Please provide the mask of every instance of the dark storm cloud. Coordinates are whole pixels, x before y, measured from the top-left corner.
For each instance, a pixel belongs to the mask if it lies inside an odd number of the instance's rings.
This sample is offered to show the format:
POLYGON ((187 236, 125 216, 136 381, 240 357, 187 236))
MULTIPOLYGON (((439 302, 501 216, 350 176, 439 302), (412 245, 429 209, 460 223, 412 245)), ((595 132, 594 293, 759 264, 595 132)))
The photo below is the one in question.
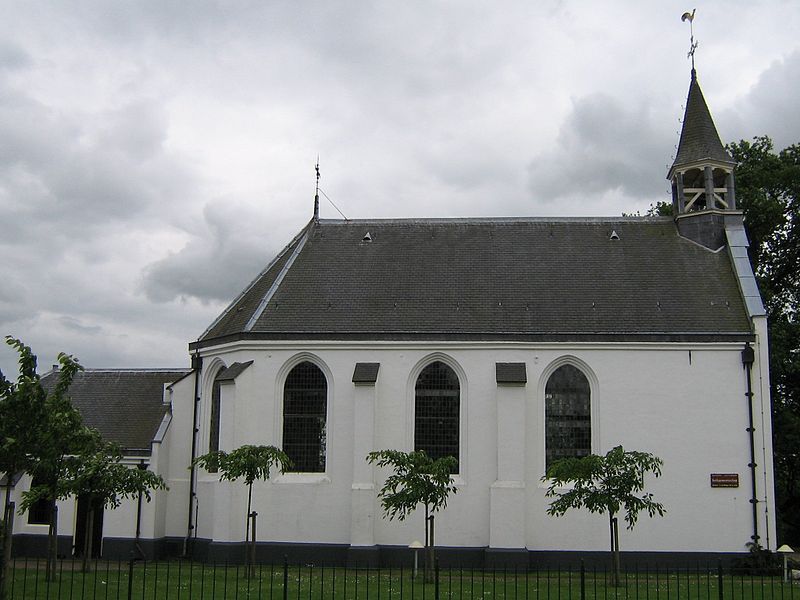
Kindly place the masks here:
MULTIPOLYGON (((662 197, 689 73, 671 80, 672 64, 683 59, 688 38, 679 17, 685 8, 667 3, 507 2, 503 6, 477 2, 402 2, 345 0, 321 3, 150 0, 122 3, 91 1, 17 3, 0 18, 0 302, 0 333, 16 333, 45 354, 66 350, 94 366, 165 366, 182 364, 187 346, 310 218, 314 157, 321 154, 324 190, 352 218, 492 215, 617 214, 662 197)), ((718 58, 705 58, 703 76, 722 71, 729 88, 711 105, 725 142, 734 139, 733 118, 753 135, 797 128, 797 52, 766 67, 757 57, 775 59, 796 46, 796 10, 775 2, 769 11, 747 2, 702 7, 698 21, 705 49, 719 47, 718 58), (757 83, 749 92, 736 86, 740 70, 757 83), (756 27, 770 36, 749 36, 756 27), (718 41, 709 36, 718 22, 718 41)), ((339 216, 323 199, 323 217, 339 216)))
POLYGON ((531 164, 529 170, 530 190, 536 199, 545 202, 577 194, 584 194, 588 198, 614 191, 631 198, 650 198, 662 193, 669 155, 668 150, 674 146, 664 115, 653 113, 645 99, 640 105, 629 106, 617 99, 604 93, 596 93, 573 101, 572 109, 562 125, 554 147, 538 156, 531 164))
POLYGON ((757 81, 744 96, 737 100, 732 108, 722 113, 720 119, 732 132, 737 137, 725 140, 731 142, 763 135, 771 136, 778 150, 792 144, 800 143, 800 89, 797 84, 800 80, 800 51, 796 51, 781 59, 776 61, 760 75, 757 81))
POLYGON ((78 225, 82 229, 112 219, 123 219, 142 212, 161 201, 164 195, 178 190, 185 169, 161 155, 166 123, 159 105, 142 101, 113 110, 92 114, 65 116, 54 109, 18 95, 12 102, 0 102, 0 173, 4 182, 0 191, 6 199, 0 207, 4 221, 18 229, 33 221, 58 221, 62 226, 78 225))
POLYGON ((289 240, 275 242, 269 234, 270 228, 263 218, 242 206, 232 206, 228 203, 219 202, 205 206, 203 213, 206 229, 192 236, 183 248, 146 267, 143 274, 142 288, 151 301, 162 303, 182 298, 192 297, 204 302, 216 300, 228 302, 272 259, 279 243, 285 243, 289 240))

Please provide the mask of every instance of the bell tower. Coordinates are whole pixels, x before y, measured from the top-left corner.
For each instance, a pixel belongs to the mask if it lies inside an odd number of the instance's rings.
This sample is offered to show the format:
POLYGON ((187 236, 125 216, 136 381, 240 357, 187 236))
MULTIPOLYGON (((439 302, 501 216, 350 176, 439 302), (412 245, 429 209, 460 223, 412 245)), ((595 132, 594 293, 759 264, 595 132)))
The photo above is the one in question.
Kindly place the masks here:
POLYGON ((693 67, 677 155, 667 177, 671 181, 674 214, 681 215, 695 212, 736 210, 736 205, 733 170, 735 163, 722 144, 696 76, 696 72, 693 67))
POLYGON ((726 243, 725 224, 742 224, 742 212, 736 210, 734 175, 735 162, 725 149, 721 141, 697 79, 694 57, 697 46, 693 32, 694 11, 683 14, 682 21, 688 21, 692 28, 689 54, 692 63, 691 79, 676 157, 667 175, 667 179, 671 181, 673 210, 679 234, 713 250, 721 248, 726 243))

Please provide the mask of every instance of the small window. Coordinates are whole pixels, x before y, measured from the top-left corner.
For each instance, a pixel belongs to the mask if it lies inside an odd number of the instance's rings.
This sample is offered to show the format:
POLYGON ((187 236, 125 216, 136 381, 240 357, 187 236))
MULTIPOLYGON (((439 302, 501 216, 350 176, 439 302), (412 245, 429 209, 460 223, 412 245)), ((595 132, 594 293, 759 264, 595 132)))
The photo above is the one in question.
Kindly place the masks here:
POLYGON ((321 369, 316 365, 308 361, 304 361, 294 367, 288 374, 284 388, 283 423, 283 450, 293 462, 292 471, 310 473, 324 472, 326 467, 327 380, 321 369))
POLYGON ((545 392, 546 430, 545 434, 546 448, 546 469, 555 461, 563 458, 588 456, 591 452, 590 386, 588 380, 582 371, 569 363, 558 368, 547 381, 545 392))
MULTIPOLYGON (((54 501, 47 499, 40 499, 31 506, 28 511, 28 524, 45 525, 49 525, 51 521, 52 511, 54 501)), ((31 490, 42 483, 35 477, 31 484, 31 490)))
MULTIPOLYGON (((219 379, 215 379, 212 389, 211 404, 211 412, 209 430, 209 452, 217 452, 220 448, 219 440, 220 436, 220 408, 221 388, 219 379)), ((215 473, 219 470, 214 467, 210 467, 208 473, 215 473)))
MULTIPOLYGON (((458 377, 453 369, 441 361, 436 361, 426 366, 419 375, 415 388, 415 422, 414 445, 415 450, 424 450, 428 456, 434 459, 451 456, 459 460, 460 402, 460 386, 458 377)), ((454 473, 460 472, 457 465, 454 473)))

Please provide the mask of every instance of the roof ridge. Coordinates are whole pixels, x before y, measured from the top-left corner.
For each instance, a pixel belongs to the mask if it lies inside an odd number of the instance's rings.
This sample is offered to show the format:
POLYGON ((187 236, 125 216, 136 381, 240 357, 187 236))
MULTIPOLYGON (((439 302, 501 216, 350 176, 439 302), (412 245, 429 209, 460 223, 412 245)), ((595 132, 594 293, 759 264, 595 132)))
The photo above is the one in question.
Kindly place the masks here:
POLYGON ((377 218, 355 219, 320 219, 318 223, 322 225, 358 225, 381 224, 479 224, 550 223, 606 223, 629 222, 645 222, 649 223, 663 221, 663 222, 672 221, 673 217, 657 216, 629 216, 600 216, 596 217, 574 216, 539 217, 441 217, 419 218, 377 218))
POLYGON ((107 368, 101 367, 99 368, 84 368, 82 372, 90 372, 94 373, 101 372, 122 372, 145 373, 177 373, 188 372, 192 370, 188 367, 164 368, 107 368))

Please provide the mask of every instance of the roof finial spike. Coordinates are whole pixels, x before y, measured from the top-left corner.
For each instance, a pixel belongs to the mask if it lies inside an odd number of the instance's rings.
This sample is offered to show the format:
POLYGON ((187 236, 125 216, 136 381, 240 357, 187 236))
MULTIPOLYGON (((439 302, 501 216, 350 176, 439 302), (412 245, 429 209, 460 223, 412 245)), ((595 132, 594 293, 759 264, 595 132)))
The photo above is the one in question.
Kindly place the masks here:
POLYGON ((696 9, 693 9, 691 13, 687 12, 683 13, 681 20, 684 22, 688 20, 690 24, 690 49, 687 54, 687 58, 691 58, 692 67, 691 74, 693 81, 696 77, 695 65, 694 58, 696 49, 698 44, 695 40, 693 33, 693 20, 695 15, 696 9))
POLYGON ((319 182, 320 178, 319 161, 319 155, 318 155, 315 167, 316 175, 316 185, 314 207, 314 211, 313 218, 316 223, 319 219, 319 182))

